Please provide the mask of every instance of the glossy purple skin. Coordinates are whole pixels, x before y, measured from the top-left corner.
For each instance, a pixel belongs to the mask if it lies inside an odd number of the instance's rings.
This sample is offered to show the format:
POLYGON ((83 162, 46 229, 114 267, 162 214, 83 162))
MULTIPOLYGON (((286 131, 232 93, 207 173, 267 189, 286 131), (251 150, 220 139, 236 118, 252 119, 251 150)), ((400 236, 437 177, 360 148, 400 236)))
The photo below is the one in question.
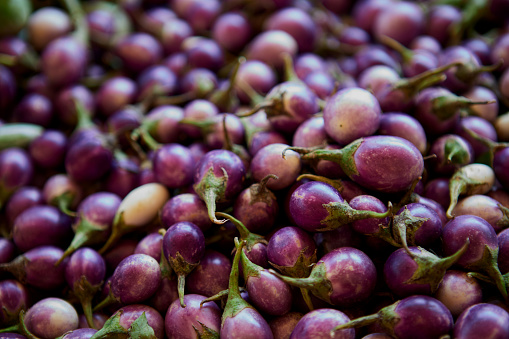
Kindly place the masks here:
POLYGON ((138 243, 138 240, 128 239, 122 239, 112 248, 106 252, 103 256, 106 262, 108 269, 111 271, 115 270, 121 261, 133 254, 138 243))
POLYGON ((377 39, 384 35, 394 39, 404 45, 408 45, 414 38, 421 34, 424 28, 425 20, 423 11, 417 4, 410 2, 397 2, 379 13, 373 24, 373 34, 377 39), (400 29, 405 26, 404 30, 400 29))
POLYGON ((158 41, 149 34, 137 32, 129 35, 125 37, 116 45, 115 50, 116 55, 122 60, 125 67, 128 70, 135 73, 139 73, 158 62, 162 57, 162 47, 158 41))
POLYGON ((493 45, 491 51, 487 51, 491 52, 490 59, 492 59, 488 63, 496 63, 502 60, 503 64, 500 70, 504 70, 508 68, 509 64, 509 34, 505 33, 505 34, 499 36, 493 45))
POLYGON ((266 146, 273 144, 286 144, 287 142, 286 138, 280 133, 275 131, 261 131, 255 133, 252 137, 249 144, 248 143, 249 153, 254 157, 258 152, 260 150, 266 146))
POLYGON ((150 233, 142 239, 140 241, 136 247, 134 253, 137 254, 145 254, 150 256, 156 260, 159 261, 161 258, 162 244, 162 240, 163 236, 158 233, 150 233))
POLYGON ((289 145, 278 143, 274 143, 261 148, 252 159, 250 168, 253 178, 259 182, 268 174, 275 174, 280 179, 276 180, 271 180, 267 183, 267 187, 272 190, 280 190, 293 184, 299 174, 300 174, 301 166, 300 156, 296 153, 292 151, 287 151, 284 158, 282 158, 282 153, 289 145))
POLYGON ((11 106, 14 101, 16 93, 16 80, 10 69, 5 66, 0 65, 0 93, 2 93, 0 100, 0 109, 4 110, 5 109, 11 106))
POLYGON ((97 330, 89 328, 80 328, 67 333, 61 338, 64 339, 88 339, 92 337, 97 331, 97 330))
POLYGON ((150 306, 138 304, 123 306, 120 310, 123 312, 120 317, 120 326, 126 329, 129 329, 134 321, 144 313, 146 317, 148 325, 154 330, 155 337, 158 339, 164 339, 164 321, 162 317, 159 312, 150 306))
POLYGON ((97 192, 91 194, 82 201, 78 207, 77 213, 79 217, 84 218, 89 222, 102 227, 107 228, 111 226, 117 210, 122 200, 116 194, 107 192, 97 192))
MULTIPOLYGON (((335 327, 346 323, 350 321, 350 318, 344 313, 338 310, 327 308, 322 308, 310 312, 305 315, 299 321, 291 334, 290 339, 301 339, 313 337, 320 338, 325 338, 330 337, 330 331, 334 329, 335 327)), ((355 339, 355 329, 345 329, 340 331, 336 331, 334 334, 334 338, 343 339, 355 339)))
POLYGON ((13 147, 4 150, 0 152, 0 181, 4 188, 9 191, 13 191, 28 184, 32 179, 34 169, 33 168, 32 162, 27 152, 20 148, 13 147))
POLYGON ((246 288, 248 292, 250 303, 259 311, 269 315, 278 316, 285 314, 290 311, 292 304, 292 294, 290 286, 271 273, 267 270, 261 270, 258 276, 248 276, 246 283, 246 288))
POLYGON ((369 32, 371 32, 376 18, 380 13, 383 9, 390 7, 394 2, 391 0, 366 0, 368 1, 357 2, 354 7, 352 13, 355 21, 355 25, 369 32))
POLYGON ((499 249, 498 262, 499 269, 503 275, 509 272, 509 230, 507 229, 498 233, 497 237, 499 249))
POLYGON ((57 95, 54 102, 57 114, 60 120, 61 120, 67 124, 74 126, 77 122, 76 106, 75 101, 78 101, 84 107, 86 111, 93 115, 95 111, 95 100, 94 95, 87 87, 78 84, 62 89, 57 95))
POLYGON ((491 197, 484 195, 471 195, 460 200, 452 212, 453 216, 464 215, 471 214, 480 217, 486 221, 492 226, 496 233, 498 233, 503 230, 506 226, 497 224, 505 218, 504 213, 499 206, 500 203, 491 197))
POLYGON ((194 33, 192 28, 187 21, 176 18, 165 23, 162 29, 160 39, 166 55, 171 55, 180 51, 181 51, 182 43, 186 38, 191 37, 194 33))
POLYGON ((96 94, 96 100, 98 109, 103 115, 107 116, 111 115, 122 108, 126 105, 131 103, 135 100, 137 93, 137 84, 132 80, 123 76, 119 76, 106 80, 100 87, 96 94))
POLYGON ((213 71, 217 71, 224 65, 225 61, 224 53, 218 43, 211 39, 201 37, 194 41, 187 38, 183 43, 183 49, 186 54, 189 65, 193 68, 204 68, 213 71))
POLYGON ((111 41, 115 33, 115 15, 113 11, 98 8, 91 11, 86 15, 86 19, 89 30, 90 37, 93 42, 101 45, 111 41))
POLYGON ((325 144, 327 140, 327 135, 325 131, 325 126, 323 117, 312 117, 305 121, 298 127, 293 136, 292 146, 297 147, 308 147, 321 146, 325 144))
POLYGON ((201 1, 193 2, 192 4, 186 12, 184 17, 191 25, 194 30, 202 34, 207 33, 210 29, 212 25, 215 21, 218 15, 222 12, 221 3, 219 0, 213 0, 215 1, 199 2, 201 1))
POLYGON ((110 133, 115 135, 118 141, 122 144, 128 144, 125 134, 128 132, 130 132, 141 125, 142 121, 142 116, 141 112, 137 109, 133 107, 127 106, 108 117, 106 124, 107 128, 110 133))
MULTIPOLYGON (((93 318, 94 324, 96 328, 102 328, 104 324, 108 319, 108 316, 103 313, 93 313, 93 318)), ((86 318, 84 314, 80 314, 79 317, 79 328, 81 329, 90 328, 86 320, 86 318)))
POLYGON ((85 46, 75 38, 71 36, 66 36, 53 40, 44 50, 41 57, 41 64, 43 73, 47 78, 50 84, 56 87, 64 87, 75 83, 84 75, 87 62, 87 52, 85 46))
POLYGON ((275 232, 270 239, 267 248, 267 258, 270 262, 280 266, 293 267, 296 263, 301 251, 303 251, 304 256, 309 258, 315 253, 316 245, 312 237, 308 233, 297 227, 292 227, 284 227, 275 232))
POLYGON ((463 67, 467 73, 472 72, 472 76, 466 82, 456 76, 456 68, 449 69, 444 73, 447 77, 445 81, 441 85, 455 93, 460 93, 469 90, 471 87, 473 82, 478 75, 473 72, 480 67, 480 62, 476 55, 467 48, 460 46, 452 46, 445 49, 439 58, 439 65, 441 66, 455 62, 459 62, 463 63, 463 67))
POLYGON ((15 191, 10 197, 5 207, 5 214, 9 223, 12 224, 17 216, 27 209, 34 206, 38 205, 42 205, 44 201, 41 190, 39 188, 31 186, 24 186, 15 191))
MULTIPOLYGON (((377 198, 373 196, 369 195, 359 195, 350 200, 349 203, 350 207, 357 210, 366 210, 381 213, 387 212, 387 208, 383 202, 377 198)), ((359 220, 355 221, 351 223, 352 229, 357 232, 363 234, 371 234, 379 232, 380 227, 379 225, 389 225, 389 217, 381 219, 371 218, 359 220)))
POLYGON ((428 219, 421 226, 415 233, 415 245, 427 248, 431 246, 436 243, 439 239, 441 235, 442 229, 442 222, 438 214, 432 209, 423 204, 419 203, 410 203, 405 206, 398 211, 398 214, 402 213, 404 208, 407 208, 411 215, 415 217, 424 218, 428 219))
POLYGON ((204 176, 205 176, 211 167, 215 176, 219 178, 224 176, 223 168, 228 175, 224 197, 223 201, 232 199, 235 196, 243 189, 243 184, 246 171, 241 159, 237 155, 230 151, 226 150, 212 150, 204 155, 196 166, 194 177, 194 184, 199 183, 204 176))
POLYGON ((450 311, 454 318, 456 318, 467 308, 471 306, 482 302, 483 298, 481 286, 475 278, 471 277, 465 272, 454 270, 448 270, 445 274, 442 281, 434 295, 436 299, 442 302, 450 311))
POLYGON ((174 279, 163 278, 161 281, 160 286, 152 296, 152 297, 148 299, 146 303, 150 305, 160 312, 163 316, 167 311, 172 302, 179 299, 178 292, 177 279, 173 278, 174 279))
POLYGON ((215 73, 205 68, 195 68, 188 71, 188 72, 181 76, 179 84, 180 84, 180 89, 182 93, 187 93, 194 94, 198 96, 203 96, 212 90, 216 89, 218 86, 218 81, 217 77, 215 73))
POLYGON ((304 78, 304 82, 320 99, 325 100, 334 92, 335 88, 335 80, 329 73, 325 72, 313 72, 304 78))
POLYGON ((44 245, 65 246, 72 236, 71 222, 71 218, 61 212, 56 207, 45 205, 34 206, 24 211, 14 220, 13 233, 13 240, 19 250, 25 252, 36 247, 44 245))
POLYGON ((297 324, 303 316, 303 314, 298 312, 289 312, 284 315, 274 318, 269 321, 269 325, 275 338, 288 339, 297 324))
POLYGON ((85 247, 79 249, 71 255, 66 267, 65 275, 67 283, 71 289, 75 290, 75 285, 84 276, 89 283, 93 286, 101 284, 105 280, 106 272, 106 263, 100 254, 96 251, 90 248, 85 247))
POLYGON ((403 71, 403 75, 408 78, 418 75, 430 70, 435 69, 438 65, 438 60, 436 56, 433 52, 426 50, 415 50, 410 60, 402 65, 403 71))
POLYGON ((231 52, 236 52, 242 49, 242 47, 246 45, 251 37, 252 31, 251 25, 247 18, 241 12, 226 12, 217 17, 212 28, 212 37, 220 46, 231 52))
POLYGON ((497 133, 495 129, 491 123, 485 119, 479 117, 473 116, 467 116, 469 117, 462 118, 455 128, 455 132, 469 142, 473 149, 476 158, 488 150, 488 148, 465 132, 464 128, 468 129, 474 132, 483 137, 493 141, 497 141, 497 133))
POLYGON ((197 335, 195 331, 195 327, 198 331, 202 332, 202 324, 218 333, 221 325, 221 311, 215 303, 211 302, 206 303, 200 306, 200 302, 206 299, 206 297, 198 294, 188 294, 184 296, 185 308, 182 308, 178 300, 174 301, 169 307, 165 317, 165 329, 167 337, 172 338, 195 338, 197 335))
POLYGON ((416 50, 422 50, 427 51, 431 53, 436 56, 439 54, 442 49, 440 44, 435 38, 428 35, 420 35, 414 39, 410 45, 410 48, 415 51, 416 50))
POLYGON ((470 243, 467 249, 457 262, 460 267, 467 267, 476 264, 482 259, 486 246, 493 250, 498 250, 498 243, 497 236, 492 226, 486 221, 479 217, 471 215, 462 215, 454 218, 445 225, 442 232, 442 240, 444 255, 448 256, 458 251, 465 243, 468 237, 470 243))
POLYGON ((448 334, 453 328, 453 319, 451 314, 447 308, 440 302, 434 298, 421 295, 414 295, 404 299, 396 306, 394 312, 401 318, 394 326, 394 332, 397 337, 402 339, 413 338, 417 339, 436 338, 448 334), (417 316, 421 320, 418 322, 415 321, 417 316))
POLYGON ((450 91, 442 87, 433 87, 422 90, 415 99, 415 106, 416 108, 414 116, 421 124, 426 132, 433 135, 441 135, 449 132, 453 130, 459 120, 459 111, 452 116, 452 117, 442 121, 433 113, 432 108, 433 104, 432 103, 435 98, 443 96, 451 95, 450 91))
POLYGON ((365 188, 390 193, 402 191, 410 187, 413 182, 423 173, 424 163, 422 156, 417 148, 413 144, 406 140, 398 137, 388 136, 372 136, 364 138, 353 156, 353 161, 357 170, 358 174, 349 175, 353 181, 365 188))
POLYGON ((365 300, 370 296, 376 286, 377 274, 375 266, 369 257, 364 253, 356 248, 348 247, 343 247, 334 250, 325 255, 318 261, 317 265, 324 263, 326 270, 326 278, 331 282, 331 291, 329 297, 332 304, 346 307, 365 300))
POLYGON ((223 120, 228 135, 231 143, 243 145, 245 138, 245 129, 242 123, 241 119, 234 115, 229 113, 222 113, 213 117, 212 119, 215 123, 210 133, 206 133, 205 138, 205 143, 212 149, 225 148, 225 134, 223 124, 223 120))
MULTIPOLYGON (((211 102, 207 100, 203 99, 197 99, 192 101, 185 105, 184 110, 184 118, 189 119, 193 121, 206 121, 212 119, 218 115, 219 111, 217 107, 211 102)), ((199 127, 186 124, 181 124, 179 128, 185 134, 194 139, 200 138, 203 135, 199 127)))
POLYGON ((143 15, 143 26, 145 26, 140 28, 156 36, 160 33, 164 25, 164 23, 173 19, 176 18, 176 14, 168 8, 162 7, 154 7, 147 10, 143 15))
POLYGON ((441 205, 443 209, 447 209, 450 203, 449 182, 449 178, 436 178, 427 182, 424 188, 424 197, 433 200, 441 205))
POLYGON ((284 61, 282 54, 286 53, 293 57, 297 53, 298 47, 297 41, 289 34, 280 30, 268 30, 260 33, 253 38, 247 47, 247 51, 246 55, 248 60, 256 60, 261 61, 272 67, 277 68, 283 67, 284 61))
POLYGON ((186 186, 192 183, 193 180, 194 162, 188 148, 179 144, 173 143, 164 145, 155 152, 152 160, 154 173, 157 181, 170 188, 177 188, 186 186))
POLYGON ((25 280, 28 285, 44 290, 52 290, 62 286, 65 282, 65 269, 68 261, 67 257, 60 265, 56 266, 55 265, 62 256, 64 252, 59 248, 52 246, 40 246, 25 252, 23 255, 28 261, 25 267, 26 276, 25 280))
POLYGON ((276 84, 277 78, 274 70, 264 62, 256 60, 248 60, 240 65, 235 80, 235 91, 242 103, 249 103, 250 99, 243 89, 238 85, 241 81, 245 82, 262 95, 268 93, 276 84))
POLYGON ((161 278, 161 273, 158 261, 148 255, 142 254, 132 254, 119 263, 112 276, 110 293, 114 296, 119 299, 121 303, 128 304, 138 303, 148 298, 155 293, 159 286, 161 278))
POLYGON ((202 231, 194 224, 190 222, 185 221, 179 222, 170 226, 163 237, 163 253, 168 260, 177 258, 179 253, 188 264, 197 264, 203 256, 205 251, 205 239, 202 231))
POLYGON ((164 105, 155 108, 148 112, 144 120, 147 122, 153 122, 157 125, 152 128, 149 128, 151 135, 158 141, 165 144, 177 142, 179 139, 179 122, 184 118, 184 112, 182 108, 177 106, 164 105))
POLYGON ((256 200, 251 191, 252 186, 243 190, 236 199, 233 208, 233 216, 241 221, 245 225, 247 229, 254 233, 265 233, 274 226, 279 211, 279 207, 277 199, 274 195, 270 196, 266 193, 263 200, 256 200))
POLYGON ((328 184, 317 181, 313 181, 304 184, 297 188, 292 194, 289 204, 291 216, 297 225, 307 231, 312 232, 316 231, 325 227, 326 226, 321 222, 328 217, 329 213, 323 205, 336 202, 339 203, 344 202, 344 200, 338 191, 328 184), (313 214, 309 212, 313 210, 313 214))
POLYGON ((509 180, 507 177, 507 173, 509 166, 509 147, 504 148, 495 153, 493 160, 493 168, 496 177, 505 189, 509 189, 509 180))
POLYGON ((160 215, 162 225, 166 228, 168 228, 172 225, 178 222, 185 221, 192 222, 203 231, 209 229, 212 225, 207 213, 207 209, 205 203, 200 199, 198 195, 191 193, 183 193, 185 194, 180 194, 173 197, 162 207, 160 215))
POLYGON ((127 194, 140 185, 139 180, 139 166, 136 158, 127 158, 125 159, 113 159, 110 170, 107 177, 105 178, 104 189, 107 191, 117 195, 123 199, 127 194))
POLYGON ((248 339, 272 339, 273 335, 267 321, 253 308, 248 307, 237 313, 234 317, 230 317, 223 319, 220 330, 220 338, 229 339, 239 338, 242 337, 248 339))
POLYGON ((361 243, 360 241, 361 239, 352 229, 351 225, 346 225, 331 231, 322 232, 318 232, 313 235, 313 238, 319 250, 318 252, 326 254, 330 252, 335 249, 342 247, 359 247, 361 243))
POLYGON ((77 329, 79 324, 78 315, 76 311, 71 304, 64 300, 59 298, 54 298, 53 297, 43 299, 32 306, 26 313, 24 321, 27 328, 34 336, 43 339, 49 339, 59 337, 68 331, 77 329))
POLYGON ((440 44, 445 45, 450 38, 450 33, 451 27, 455 24, 459 23, 462 19, 462 14, 458 8, 450 5, 436 5, 430 8, 429 19, 428 17, 426 28, 426 34, 435 38, 440 44))
POLYGON ((13 259, 15 254, 16 248, 12 241, 4 238, 0 238, 0 264, 6 263, 11 261, 13 259))
MULTIPOLYGON (((24 40, 18 37, 14 36, 8 36, 0 38, 0 53, 12 56, 14 56, 18 61, 22 55, 27 52, 28 47, 28 43, 24 40)), ((26 70, 23 69, 23 66, 15 65, 11 66, 11 70, 17 74, 23 74, 26 70)))
POLYGON ((310 14, 300 8, 294 7, 289 7, 278 11, 273 14, 266 20, 264 25, 266 30, 279 30, 284 31, 292 36, 297 42, 299 53, 312 52, 317 41, 317 26, 310 14))
POLYGON ((472 306, 467 309, 460 315, 455 324, 453 333, 455 338, 460 338, 471 339, 483 337, 497 339, 507 338, 509 335, 509 313, 501 307, 491 304, 485 303, 481 303, 472 306))
POLYGON ((52 121, 53 115, 53 105, 49 98, 43 95, 35 93, 31 93, 24 96, 13 112, 13 120, 17 122, 36 124, 44 127, 48 127, 52 121))
POLYGON ((190 293, 202 295, 206 297, 209 297, 218 293, 228 288, 229 276, 231 269, 231 262, 229 258, 223 254, 214 250, 207 249, 204 254, 199 264, 189 275, 186 284, 186 288, 190 293))
POLYGON ((272 88, 266 96, 266 100, 270 100, 274 99, 281 102, 282 106, 281 111, 278 111, 276 116, 267 116, 272 126, 277 130, 283 133, 293 133, 298 127, 302 123, 320 110, 318 104, 318 98, 315 93, 310 90, 306 85, 293 81, 288 81, 278 84, 272 88), (284 96, 280 94, 284 92, 284 96))
MULTIPOLYGON (((417 263, 409 256, 405 249, 401 248, 392 253, 387 259, 385 263, 383 272, 385 281, 390 290, 399 297, 405 297, 416 294, 431 295, 431 286, 428 284, 406 283, 414 274, 418 267, 417 263)), ((419 254, 420 252, 417 247, 410 247, 411 253, 419 254)))
POLYGON ((174 94, 177 88, 177 77, 172 70, 165 66, 161 65, 156 65, 148 68, 141 73, 137 80, 138 85, 139 89, 139 98, 143 98, 146 97, 152 93, 156 93, 162 95, 170 95, 174 94))
POLYGON ((478 116, 492 123, 494 123, 498 115, 499 107, 498 99, 495 93, 491 90, 485 87, 481 86, 474 86, 467 92, 462 95, 474 101, 494 101, 493 103, 481 105, 471 105, 470 108, 476 116, 478 116))
POLYGON ((328 99, 325 107, 323 111, 323 117, 325 125, 325 131, 330 137, 340 144, 345 145, 361 137, 372 135, 379 128, 381 113, 380 105, 374 96, 369 92, 363 89, 357 88, 348 88, 339 91, 328 99))
POLYGON ((377 134, 396 136, 400 137, 409 141, 423 154, 425 153, 427 146, 427 138, 424 130, 421 124, 416 119, 409 115, 402 113, 393 112, 382 114, 378 131, 377 134))
POLYGON ((32 141, 29 146, 29 153, 35 165, 45 169, 57 169, 63 165, 67 144, 67 138, 63 132, 56 130, 45 130, 42 135, 32 141))
POLYGON ((77 181, 93 181, 97 180, 107 173, 111 166, 113 158, 113 152, 105 146, 103 140, 95 138, 86 137, 74 144, 69 148, 65 158, 65 167, 68 174, 70 176, 77 181))
POLYGON ((29 305, 29 295, 26 287, 16 280, 12 279, 8 279, 0 281, 0 324, 5 327, 19 322, 18 315, 21 310, 26 310, 29 305))

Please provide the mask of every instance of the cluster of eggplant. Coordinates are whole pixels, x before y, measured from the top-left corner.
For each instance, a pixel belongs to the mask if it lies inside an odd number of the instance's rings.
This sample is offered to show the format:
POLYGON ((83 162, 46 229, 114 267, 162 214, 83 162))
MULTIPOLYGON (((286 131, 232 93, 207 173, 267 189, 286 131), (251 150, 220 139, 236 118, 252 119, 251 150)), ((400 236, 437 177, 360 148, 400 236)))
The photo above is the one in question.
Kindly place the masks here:
POLYGON ((56 1, 2 0, 0 12, 0 338, 56 339, 162 338, 338 338, 345 339, 424 338, 509 338, 509 0, 442 0, 432 1, 384 0, 180 0, 56 1))

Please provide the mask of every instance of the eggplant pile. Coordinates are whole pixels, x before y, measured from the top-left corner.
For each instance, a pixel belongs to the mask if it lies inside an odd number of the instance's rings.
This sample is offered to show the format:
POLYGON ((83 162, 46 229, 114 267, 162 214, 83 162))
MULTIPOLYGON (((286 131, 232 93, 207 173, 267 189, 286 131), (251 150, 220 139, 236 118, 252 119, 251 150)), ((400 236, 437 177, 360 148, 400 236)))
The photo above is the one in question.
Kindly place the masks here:
POLYGON ((365 338, 432 339, 509 338, 509 0, 87 0, 1 0, 0 5, 0 338, 51 339, 192 339, 217 338, 248 339, 365 338))

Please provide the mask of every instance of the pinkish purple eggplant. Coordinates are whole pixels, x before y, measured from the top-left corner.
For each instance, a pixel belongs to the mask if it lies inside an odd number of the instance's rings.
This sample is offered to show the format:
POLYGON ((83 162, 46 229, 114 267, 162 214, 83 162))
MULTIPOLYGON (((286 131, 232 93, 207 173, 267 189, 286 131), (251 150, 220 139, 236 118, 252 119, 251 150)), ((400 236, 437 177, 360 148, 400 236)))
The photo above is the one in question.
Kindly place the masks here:
POLYGON ((221 325, 221 311, 217 305, 213 302, 201 303, 206 297, 196 294, 189 294, 184 297, 185 309, 181 306, 179 301, 175 300, 169 307, 165 317, 165 327, 166 335, 170 338, 201 338, 203 337, 218 338, 221 325))
POLYGON ((76 330, 79 324, 78 315, 73 306, 65 300, 58 298, 51 297, 40 300, 36 303, 24 314, 20 318, 20 330, 30 338, 35 337, 43 339, 57 338, 69 331, 76 330))
POLYGON ((175 223, 183 221, 188 221, 193 223, 198 226, 201 230, 205 232, 213 225, 208 215, 207 207, 203 200, 200 199, 198 195, 191 193, 183 193, 174 196, 168 200, 166 204, 162 208, 160 214, 161 222, 164 227, 168 228, 175 223))
POLYGON ((0 152, 0 174, 2 186, 0 193, 0 205, 3 206, 14 191, 23 186, 29 184, 32 179, 34 171, 32 161, 28 153, 23 149, 15 147, 11 147, 0 152))
POLYGON ((166 232, 163 237, 162 249, 165 257, 172 269, 178 275, 178 289, 181 306, 185 308, 184 299, 185 278, 191 271, 197 267, 205 252, 205 238, 202 231, 195 225, 189 222, 178 222, 170 227, 166 232))
POLYGON ((443 303, 451 312, 451 313, 455 319, 467 308, 483 301, 483 292, 480 284, 476 279, 465 272, 456 270, 447 270, 440 284, 434 294, 434 297, 443 303))
POLYGON ((509 314, 504 308, 492 304, 484 303, 480 303, 471 306, 461 313, 455 324, 453 334, 455 338, 464 338, 466 339, 482 337, 503 338, 509 336, 509 314))
POLYGON ((197 294, 209 297, 214 295, 228 288, 228 282, 231 269, 231 259, 216 250, 207 249, 204 254, 198 266, 189 274, 186 285, 188 291, 193 294, 197 294))
POLYGON ((19 319, 19 314, 22 310, 26 310, 29 305, 29 294, 26 287, 16 280, 12 279, 6 279, 0 282, 0 306, 2 310, 0 313, 0 323, 2 327, 14 325, 18 323, 19 319))
POLYGON ((94 311, 99 310, 115 302, 119 302, 123 304, 135 304, 145 300, 152 296, 159 287, 161 279, 161 272, 159 264, 154 258, 144 254, 132 254, 120 262, 116 268, 111 279, 109 293, 107 297, 94 307, 94 311))
POLYGON ((242 190, 245 177, 246 171, 241 159, 231 151, 223 150, 214 150, 207 153, 196 166, 194 182, 194 188, 197 193, 206 203, 210 220, 216 223, 221 223, 225 222, 217 219, 215 213, 217 203, 223 203, 231 200, 242 190))
POLYGON ((301 318, 293 330, 289 338, 292 339, 302 339, 312 337, 325 338, 329 336, 340 339, 355 339, 355 329, 350 328, 332 332, 337 326, 343 325, 348 323, 350 319, 346 314, 338 310, 327 308, 323 308, 321 309, 315 310, 308 313, 301 318))

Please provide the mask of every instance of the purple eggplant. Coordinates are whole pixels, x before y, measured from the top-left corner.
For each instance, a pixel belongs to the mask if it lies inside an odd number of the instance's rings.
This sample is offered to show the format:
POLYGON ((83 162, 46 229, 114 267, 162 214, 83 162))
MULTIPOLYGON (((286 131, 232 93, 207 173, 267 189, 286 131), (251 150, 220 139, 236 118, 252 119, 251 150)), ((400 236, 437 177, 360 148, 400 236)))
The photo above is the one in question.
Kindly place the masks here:
POLYGON ((173 270, 178 276, 178 289, 181 306, 185 307, 183 300, 184 296, 185 278, 195 267, 197 267, 204 254, 205 248, 205 238, 202 231, 195 225, 189 222, 180 222, 173 225, 168 229, 163 237, 163 242, 162 246, 164 255, 173 270))
POLYGON ((29 184, 32 179, 34 170, 32 162, 27 152, 21 148, 11 147, 0 152, 0 180, 1 184, 0 195, 0 206, 3 206, 14 191, 23 186, 29 184))
POLYGON ((342 331, 335 331, 334 329, 338 326, 349 323, 350 319, 346 314, 338 310, 327 308, 324 308, 312 311, 301 318, 290 335, 290 339, 301 339, 313 337, 322 338, 331 337, 341 339, 355 339, 355 330, 351 328, 340 330, 342 331), (334 333, 330 332, 334 330, 334 333))
POLYGON ((206 203, 210 220, 217 224, 226 222, 218 220, 215 215, 216 203, 222 203, 230 201, 242 190, 245 177, 246 171, 241 159, 237 155, 230 151, 224 150, 214 150, 207 153, 196 166, 194 181, 194 190, 206 203))
POLYGON ((480 217, 487 221, 494 229, 497 234, 509 225, 509 210, 494 199, 484 195, 472 195, 460 200, 452 211, 453 216, 466 215, 475 215, 480 217))
POLYGON ((31 186, 24 186, 17 190, 9 199, 5 207, 5 213, 9 224, 12 224, 17 216, 27 209, 33 206, 38 205, 42 205, 44 202, 41 190, 35 187, 31 186))
POLYGON ((93 339, 103 339, 115 337, 140 338, 145 338, 164 339, 164 321, 159 312, 150 306, 139 304, 134 304, 123 307, 118 310, 109 318, 101 329, 92 336, 93 339))
POLYGON ((89 327, 95 328, 92 312, 92 299, 102 286, 106 273, 106 264, 103 258, 94 250, 90 248, 81 248, 72 254, 67 264, 65 274, 67 283, 81 303, 89 327))
POLYGON ((289 339, 292 332, 297 324, 304 315, 298 312, 289 312, 282 316, 276 317, 269 321, 269 325, 275 338, 285 339, 289 339))
POLYGON ((181 306, 179 301, 175 300, 169 307, 165 317, 165 330, 168 338, 182 339, 187 338, 200 338, 204 336, 218 337, 218 333, 221 325, 221 312, 218 306, 214 302, 200 303, 207 298, 203 296, 195 294, 189 294, 184 297, 185 309, 181 306))
POLYGON ((501 307, 495 305, 484 303, 480 303, 471 306, 461 313, 456 322, 453 333, 455 338, 464 338, 466 339, 484 337, 501 339, 509 336, 509 315, 507 311, 501 307))
POLYGON ((175 223, 183 221, 188 221, 193 223, 199 227, 204 232, 208 230, 213 224, 208 215, 206 204, 200 199, 198 195, 191 193, 183 193, 172 197, 168 201, 162 208, 160 214, 161 222, 164 227, 168 228, 175 223))
POLYGON ((0 306, 2 310, 0 313, 0 323, 2 327, 18 324, 20 311, 26 310, 29 305, 29 294, 25 286, 13 279, 7 279, 0 282, 0 306))
POLYGON ((163 236, 159 233, 155 232, 149 234, 142 239, 140 241, 137 245, 134 252, 136 254, 144 254, 148 255, 152 257, 156 260, 160 260, 162 251, 162 240, 163 236))
POLYGON ((403 299, 402 299, 391 305, 383 308, 375 314, 355 319, 343 325, 337 326, 331 333, 331 335, 340 330, 359 327, 375 323, 379 324, 385 331, 394 336, 401 339, 411 338, 415 339, 436 338, 449 334, 453 328, 453 317, 447 308, 440 302, 434 298, 421 295, 414 295, 403 299), (414 321, 417 317, 421 320, 418 322, 414 321))
POLYGON ((478 281, 474 277, 470 277, 468 273, 456 270, 448 270, 444 276, 434 295, 436 299, 442 302, 450 311, 454 318, 457 318, 463 311, 469 307, 482 302, 483 298, 482 288, 478 281))
POLYGON ((348 306, 367 299, 372 293, 375 287, 377 275, 375 265, 367 255, 361 251, 357 249, 349 247, 343 247, 334 250, 323 256, 313 267, 308 278, 293 278, 281 275, 272 270, 271 272, 289 284, 294 286, 308 289, 317 297, 333 305, 348 306))
POLYGON ((160 285, 161 275, 159 264, 154 258, 144 254, 132 254, 120 262, 114 272, 110 284, 110 288, 108 296, 104 299, 99 304, 94 307, 93 311, 99 310, 115 302, 119 302, 125 304, 133 304, 138 303, 147 299, 154 294, 160 285))
POLYGON ((43 188, 43 197, 46 203, 57 207, 64 213, 70 215, 75 215, 71 210, 74 210, 81 200, 83 195, 82 188, 71 178, 67 175, 63 174, 57 174, 48 178, 43 188))
POLYGON ((80 328, 78 329, 66 332, 65 334, 58 338, 59 339, 89 339, 93 337, 93 336, 97 331, 97 330, 90 328, 80 328))
POLYGON ((41 300, 32 306, 20 320, 24 323, 21 324, 21 331, 31 335, 30 337, 34 336, 43 339, 57 338, 67 332, 77 329, 79 324, 78 315, 73 306, 65 300, 59 298, 50 297, 41 300))
POLYGON ((339 163, 344 171, 353 181, 367 189, 391 193, 403 191, 409 188, 422 174, 424 167, 423 158, 419 151, 412 143, 399 137, 389 136, 372 136, 358 139, 341 149, 337 150, 312 150, 289 148, 304 153, 301 159, 325 159, 339 163))
POLYGON ((228 288, 228 282, 231 269, 231 260, 223 254, 214 250, 207 249, 204 254, 198 266, 189 274, 186 285, 187 290, 191 293, 198 294, 209 297, 218 293, 228 288))

